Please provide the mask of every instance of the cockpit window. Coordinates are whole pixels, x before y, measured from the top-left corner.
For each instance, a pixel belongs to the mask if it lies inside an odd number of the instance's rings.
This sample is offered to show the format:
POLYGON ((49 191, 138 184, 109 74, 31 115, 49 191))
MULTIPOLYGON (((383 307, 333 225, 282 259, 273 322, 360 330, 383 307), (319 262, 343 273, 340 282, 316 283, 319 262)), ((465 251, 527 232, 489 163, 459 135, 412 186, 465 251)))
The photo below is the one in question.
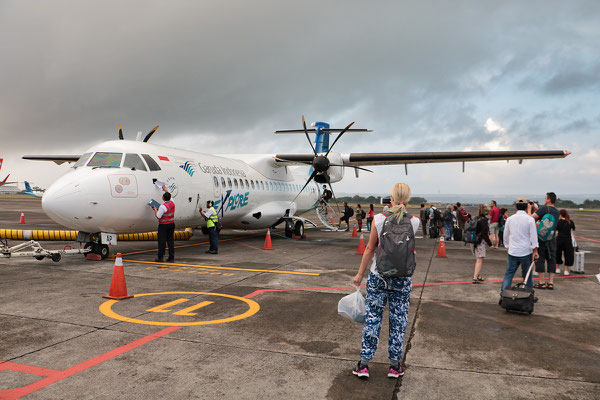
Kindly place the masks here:
POLYGON ((93 167, 120 167, 122 157, 122 153, 97 152, 90 161, 87 165, 93 167))
POLYGON ((86 153, 81 156, 78 161, 74 164, 72 168, 77 168, 83 166, 89 159, 92 154, 91 151, 90 153, 86 153))
POLYGON ((145 171, 147 170, 142 160, 138 154, 129 154, 129 153, 125 155, 125 158, 123 166, 123 167, 132 169, 145 171))
POLYGON ((147 154, 142 154, 142 155, 148 166, 150 171, 157 171, 161 170, 161 169, 154 159, 149 155, 147 154))

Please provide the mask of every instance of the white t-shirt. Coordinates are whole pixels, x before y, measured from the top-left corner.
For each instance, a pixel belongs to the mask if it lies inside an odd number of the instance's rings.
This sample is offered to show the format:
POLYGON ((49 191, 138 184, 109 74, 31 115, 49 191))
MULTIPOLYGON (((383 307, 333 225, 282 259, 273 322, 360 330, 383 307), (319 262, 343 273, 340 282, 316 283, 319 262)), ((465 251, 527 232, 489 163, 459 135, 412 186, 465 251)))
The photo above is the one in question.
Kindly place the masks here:
POLYGON ((157 213, 157 218, 159 218, 160 219, 164 214, 165 213, 169 212, 168 211, 167 207, 163 204, 158 208, 157 213))
MULTIPOLYGON (((381 232, 385 221, 386 217, 383 213, 378 213, 380 214, 375 215, 373 221, 373 226, 377 229, 378 238, 380 239, 381 232)), ((419 227, 420 223, 420 219, 412 216, 410 220, 414 233, 418 232, 419 227)), ((376 268, 376 257, 374 254, 372 262, 370 269, 370 272, 379 275, 376 268)))

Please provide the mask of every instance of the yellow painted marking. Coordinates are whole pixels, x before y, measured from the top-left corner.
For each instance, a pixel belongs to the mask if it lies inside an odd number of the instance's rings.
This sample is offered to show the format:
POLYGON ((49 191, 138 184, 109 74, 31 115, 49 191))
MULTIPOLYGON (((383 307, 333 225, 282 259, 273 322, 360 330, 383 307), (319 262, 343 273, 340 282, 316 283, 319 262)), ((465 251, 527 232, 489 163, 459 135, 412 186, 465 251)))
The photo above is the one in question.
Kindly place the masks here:
POLYGON ((191 312, 201 308, 209 305, 213 303, 215 303, 211 301, 205 301, 195 305, 173 313, 173 315, 189 316, 193 316, 198 314, 196 313, 191 312))
POLYGON ((320 276, 320 273, 299 272, 295 271, 277 270, 255 269, 246 268, 226 267, 218 266, 196 265, 192 264, 172 263, 160 263, 149 261, 134 260, 128 259, 123 259, 123 262, 139 263, 169 266, 190 267, 209 269, 233 270, 237 271, 256 272, 260 272, 280 274, 304 275, 311 276, 320 276))
POLYGON ((165 312, 169 312, 173 311, 169 309, 168 308, 184 302, 186 302, 190 299, 180 298, 182 299, 175 300, 161 305, 156 307, 151 308, 145 311, 152 312, 162 312, 167 313, 165 312))
POLYGON ((160 292, 158 293, 146 293, 134 295, 134 298, 156 295, 181 294, 190 294, 199 295, 218 296, 238 300, 246 303, 249 307, 246 312, 231 317, 207 321, 185 322, 173 322, 149 321, 126 317, 116 313, 112 310, 112 306, 120 300, 109 300, 100 305, 99 311, 110 318, 126 322, 148 325, 167 326, 191 326, 215 324, 231 322, 247 318, 257 313, 260 308, 259 304, 254 300, 226 294, 217 293, 195 292, 160 292))

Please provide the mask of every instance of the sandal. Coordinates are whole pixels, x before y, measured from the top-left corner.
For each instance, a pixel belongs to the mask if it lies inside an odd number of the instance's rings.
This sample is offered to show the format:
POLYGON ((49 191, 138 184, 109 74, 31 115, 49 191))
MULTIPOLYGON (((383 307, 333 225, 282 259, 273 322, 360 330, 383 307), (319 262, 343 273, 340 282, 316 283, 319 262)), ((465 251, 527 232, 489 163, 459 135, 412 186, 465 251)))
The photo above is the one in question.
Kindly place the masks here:
POLYGON ((546 289, 547 287, 546 283, 542 282, 539 282, 534 285, 535 290, 536 289, 546 289))
POLYGON ((479 284, 481 283, 477 278, 473 278, 472 281, 473 284, 479 284))
POLYGON ((482 276, 478 276, 477 279, 477 280, 481 282, 485 281, 485 280, 482 276))
POLYGON ((552 290, 554 289, 554 285, 552 283, 548 283, 546 286, 547 289, 552 290))

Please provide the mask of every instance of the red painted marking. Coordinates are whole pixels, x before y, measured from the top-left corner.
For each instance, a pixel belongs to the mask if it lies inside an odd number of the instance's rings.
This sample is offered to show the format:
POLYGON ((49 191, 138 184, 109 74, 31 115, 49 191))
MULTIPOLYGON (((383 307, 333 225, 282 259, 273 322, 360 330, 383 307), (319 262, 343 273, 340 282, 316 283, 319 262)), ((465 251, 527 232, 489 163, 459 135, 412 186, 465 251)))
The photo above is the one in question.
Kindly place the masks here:
POLYGON ((159 159, 165 161, 170 161, 168 157, 164 156, 158 156, 159 159))
POLYGON ((586 240, 598 243, 600 243, 600 240, 597 240, 583 237, 579 236, 574 236, 577 238, 586 240))
MULTIPOLYGON (((181 329, 181 327, 168 327, 157 332, 146 336, 119 347, 101 355, 90 359, 61 371, 53 371, 50 375, 42 374, 46 377, 26 386, 18 388, 4 390, 0 391, 0 399, 5 400, 11 400, 16 399, 34 392, 54 383, 83 371, 89 368, 99 364, 115 357, 175 331, 181 329)), ((49 371, 53 370, 38 369, 37 367, 31 367, 32 371, 43 372, 39 370, 49 371)), ((14 370, 11 365, 5 370, 14 370)), ((37 372, 32 373, 39 375, 37 372)))
POLYGON ((49 369, 28 365, 15 363, 8 361, 0 361, 0 371, 6 370, 42 376, 50 376, 60 372, 61 371, 49 369))
POLYGON ((532 328, 531 327, 503 320, 495 317, 487 316, 468 310, 464 308, 433 300, 428 300, 445 307, 466 313, 472 315, 499 323, 505 325, 510 326, 538 335, 544 336, 590 351, 600 353, 600 348, 590 345, 572 340, 543 331, 532 328))
MULTIPOLYGON (((332 290, 342 290, 355 289, 355 286, 346 286, 344 287, 330 287, 308 288, 275 289, 263 289, 257 290, 243 297, 247 298, 251 298, 265 292, 275 292, 298 291, 309 291, 332 290)), ((472 284, 472 281, 454 281, 450 282, 439 282, 417 283, 413 283, 413 286, 428 286, 441 285, 464 284, 472 284)), ((555 279, 565 279, 589 277, 593 277, 596 275, 572 275, 570 276, 556 276, 555 279)), ((503 282, 503 279, 498 279, 496 280, 487 280, 484 282, 503 282)), ((514 280, 518 281, 522 281, 522 278, 515 278, 514 280)), ((540 278, 534 278, 534 280, 538 280, 540 278)), ((365 288, 365 286, 361 286, 361 288, 365 288)))

